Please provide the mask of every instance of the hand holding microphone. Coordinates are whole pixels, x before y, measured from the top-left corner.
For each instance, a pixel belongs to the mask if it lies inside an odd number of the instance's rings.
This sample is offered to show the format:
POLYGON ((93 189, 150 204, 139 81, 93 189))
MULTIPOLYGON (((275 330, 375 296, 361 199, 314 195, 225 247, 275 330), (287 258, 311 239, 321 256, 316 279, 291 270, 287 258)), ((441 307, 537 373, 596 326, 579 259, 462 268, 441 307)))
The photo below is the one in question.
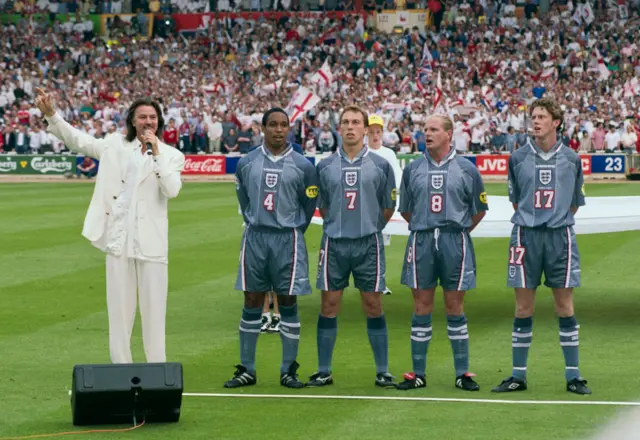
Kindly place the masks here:
POLYGON ((147 152, 151 152, 154 156, 159 154, 157 137, 155 135, 152 130, 146 129, 145 130, 142 137, 147 150, 147 152))

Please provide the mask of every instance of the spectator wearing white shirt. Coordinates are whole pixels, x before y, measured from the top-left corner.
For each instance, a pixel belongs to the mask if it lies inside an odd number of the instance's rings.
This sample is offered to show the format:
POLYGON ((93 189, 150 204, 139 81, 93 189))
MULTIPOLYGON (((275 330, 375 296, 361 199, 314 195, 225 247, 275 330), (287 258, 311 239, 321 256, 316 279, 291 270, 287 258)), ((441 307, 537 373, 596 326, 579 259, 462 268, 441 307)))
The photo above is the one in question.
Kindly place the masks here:
POLYGON ((28 135, 29 139, 29 146, 32 153, 35 154, 44 152, 49 143, 49 138, 47 132, 43 130, 40 126, 36 126, 28 135))
POLYGON ((389 123, 385 129, 382 138, 382 142, 384 146, 392 149, 393 151, 397 147, 401 140, 395 130, 392 123, 389 123))
POLYGON ((616 129, 615 125, 611 124, 610 127, 610 131, 606 134, 605 138, 606 152, 610 153, 614 152, 618 150, 620 145, 621 137, 619 133, 616 129))
POLYGON ((634 154, 636 151, 636 144, 638 137, 632 125, 627 125, 626 131, 621 137, 620 143, 621 143, 623 149, 626 154, 634 154))
POLYGON ((474 126, 471 132, 471 149, 473 153, 479 153, 484 145, 485 132, 486 130, 484 124, 474 126))

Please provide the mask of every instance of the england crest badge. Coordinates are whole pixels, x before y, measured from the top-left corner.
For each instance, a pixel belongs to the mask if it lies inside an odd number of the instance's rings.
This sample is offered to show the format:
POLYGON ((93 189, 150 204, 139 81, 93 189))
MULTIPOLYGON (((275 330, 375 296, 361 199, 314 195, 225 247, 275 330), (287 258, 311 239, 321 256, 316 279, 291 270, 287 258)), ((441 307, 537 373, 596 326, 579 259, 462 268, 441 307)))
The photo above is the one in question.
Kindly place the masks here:
POLYGON ((278 174, 276 173, 271 173, 267 172, 266 175, 265 179, 265 183, 269 188, 273 188, 277 185, 278 181, 278 174))
POLYGON ((540 182, 544 185, 548 185, 551 182, 552 178, 552 171, 549 169, 540 169, 539 172, 539 178, 540 182))
POLYGON ((431 184, 433 188, 437 190, 442 188, 444 184, 444 175, 440 174, 435 174, 431 176, 431 184))
POLYGON ((357 171, 348 171, 346 172, 345 173, 345 181, 347 185, 352 186, 356 185, 358 179, 358 175, 357 171))

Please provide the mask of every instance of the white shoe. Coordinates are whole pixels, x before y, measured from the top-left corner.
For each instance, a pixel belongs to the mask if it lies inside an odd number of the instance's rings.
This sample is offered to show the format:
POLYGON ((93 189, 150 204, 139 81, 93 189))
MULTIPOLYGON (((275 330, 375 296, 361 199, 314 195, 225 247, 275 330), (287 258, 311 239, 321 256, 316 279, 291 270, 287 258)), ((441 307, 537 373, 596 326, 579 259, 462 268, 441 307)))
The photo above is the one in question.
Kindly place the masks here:
POLYGON ((271 325, 271 320, 269 315, 263 315, 262 318, 261 329, 261 333, 263 333, 267 332, 271 325))
POLYGON ((273 333, 278 333, 280 330, 280 318, 276 316, 273 316, 269 327, 266 332, 273 333))

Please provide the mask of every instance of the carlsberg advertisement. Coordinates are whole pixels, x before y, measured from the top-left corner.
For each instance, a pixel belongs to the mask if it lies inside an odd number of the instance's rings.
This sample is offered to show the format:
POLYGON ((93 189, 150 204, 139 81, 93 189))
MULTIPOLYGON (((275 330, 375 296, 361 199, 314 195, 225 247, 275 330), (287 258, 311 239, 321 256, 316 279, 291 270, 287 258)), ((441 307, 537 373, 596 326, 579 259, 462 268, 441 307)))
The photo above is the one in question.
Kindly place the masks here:
POLYGON ((62 175, 69 172, 75 174, 76 170, 76 156, 34 155, 2 155, 0 158, 0 175, 7 174, 46 175, 62 175))

